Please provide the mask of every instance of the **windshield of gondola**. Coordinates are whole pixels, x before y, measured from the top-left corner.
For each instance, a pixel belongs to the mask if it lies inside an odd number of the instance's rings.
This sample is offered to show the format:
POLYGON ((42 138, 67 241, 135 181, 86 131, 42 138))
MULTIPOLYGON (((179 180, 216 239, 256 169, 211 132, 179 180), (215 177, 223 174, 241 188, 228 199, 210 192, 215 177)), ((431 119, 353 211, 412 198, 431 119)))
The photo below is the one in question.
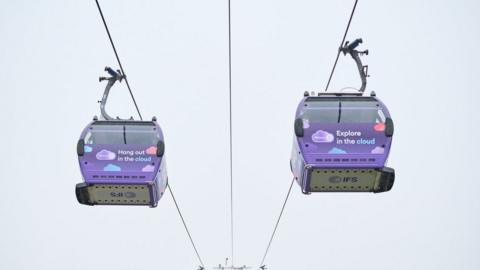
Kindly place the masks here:
POLYGON ((307 99, 305 103, 306 105, 301 117, 312 122, 323 123, 383 123, 385 120, 385 116, 379 103, 374 98, 360 98, 323 98, 307 99))
POLYGON ((85 137, 85 144, 95 145, 96 144, 121 144, 144 145, 153 145, 157 143, 159 139, 159 135, 155 125, 148 123, 107 123, 97 122, 91 125, 85 137))

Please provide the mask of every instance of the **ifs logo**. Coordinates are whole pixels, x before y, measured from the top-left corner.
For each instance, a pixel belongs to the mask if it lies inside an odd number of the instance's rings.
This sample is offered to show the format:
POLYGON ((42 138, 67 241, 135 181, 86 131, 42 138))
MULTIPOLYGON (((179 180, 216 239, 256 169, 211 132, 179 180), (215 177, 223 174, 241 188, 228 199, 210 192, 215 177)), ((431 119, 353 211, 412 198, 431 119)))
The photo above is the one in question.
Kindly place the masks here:
POLYGON ((327 180, 331 183, 355 183, 359 181, 358 177, 346 177, 336 176, 332 176, 327 180))

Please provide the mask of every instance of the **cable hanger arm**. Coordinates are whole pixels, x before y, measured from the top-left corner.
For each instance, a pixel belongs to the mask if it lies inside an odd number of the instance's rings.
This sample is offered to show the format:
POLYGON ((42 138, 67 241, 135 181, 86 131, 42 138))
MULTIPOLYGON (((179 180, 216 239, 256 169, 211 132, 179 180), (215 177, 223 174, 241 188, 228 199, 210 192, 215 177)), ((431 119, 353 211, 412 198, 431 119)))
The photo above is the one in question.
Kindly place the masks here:
POLYGON ((120 71, 120 70, 115 71, 109 67, 105 67, 105 71, 107 71, 111 77, 100 77, 99 80, 101 82, 105 80, 109 81, 108 82, 105 88, 104 93, 100 102, 100 108, 103 119, 108 120, 123 120, 119 118, 120 117, 115 118, 111 116, 107 113, 105 109, 109 94, 110 90, 115 83, 117 81, 121 82, 124 78, 124 77, 120 71))
POLYGON ((368 66, 364 66, 360 58, 360 56, 364 54, 368 55, 369 51, 368 50, 362 51, 360 51, 356 50, 356 46, 357 47, 364 41, 360 38, 358 39, 357 39, 351 43, 347 41, 343 47, 339 50, 345 54, 343 55, 350 54, 356 63, 362 83, 360 88, 358 91, 362 93, 364 92, 366 87, 368 74, 368 66))

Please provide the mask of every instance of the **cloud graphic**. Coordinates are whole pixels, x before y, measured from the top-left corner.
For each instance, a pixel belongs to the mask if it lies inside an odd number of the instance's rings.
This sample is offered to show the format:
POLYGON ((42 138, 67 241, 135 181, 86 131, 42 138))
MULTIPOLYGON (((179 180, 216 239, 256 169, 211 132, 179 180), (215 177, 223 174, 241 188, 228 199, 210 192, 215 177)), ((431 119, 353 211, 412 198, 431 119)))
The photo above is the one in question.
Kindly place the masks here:
POLYGON ((150 147, 146 149, 146 153, 150 155, 156 155, 157 149, 157 147, 153 146, 150 147))
POLYGON ((383 147, 378 146, 374 148, 371 152, 373 154, 384 154, 385 150, 383 147))
POLYGON ((332 154, 347 154, 347 152, 346 151, 339 148, 333 147, 335 148, 333 148, 327 153, 332 154))
POLYGON ((318 143, 330 143, 334 141, 334 135, 328 132, 322 130, 318 130, 311 137, 313 142, 318 143))
POLYGON ((116 158, 116 154, 110 151, 104 149, 100 151, 96 154, 97 161, 98 160, 112 160, 116 158))
POLYGON ((303 124, 303 128, 306 129, 308 129, 310 127, 309 120, 310 119, 302 119, 303 124))
POLYGON ((386 127, 387 126, 383 123, 378 123, 374 125, 374 130, 380 132, 384 131, 386 127))
POLYGON ((121 167, 118 166, 113 164, 107 164, 109 165, 105 166, 103 170, 106 171, 113 172, 117 172, 121 171, 121 167))
POLYGON ((153 172, 155 170, 155 166, 149 164, 142 168, 142 172, 153 172))
POLYGON ((93 151, 93 148, 90 146, 85 145, 84 148, 84 152, 89 153, 93 151))

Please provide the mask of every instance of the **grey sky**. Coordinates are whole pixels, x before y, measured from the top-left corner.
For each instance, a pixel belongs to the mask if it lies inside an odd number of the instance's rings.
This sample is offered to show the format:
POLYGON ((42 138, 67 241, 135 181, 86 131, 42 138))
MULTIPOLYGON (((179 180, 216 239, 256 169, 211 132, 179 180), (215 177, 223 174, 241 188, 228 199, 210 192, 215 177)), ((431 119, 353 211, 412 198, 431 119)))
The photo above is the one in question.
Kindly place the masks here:
MULTIPOLYGON (((316 194, 304 197, 296 185, 267 260, 270 269, 280 270, 303 269, 479 269, 480 227, 480 188, 477 175, 479 142, 479 77, 480 7, 479 1, 373 1, 360 1, 348 39, 362 37, 371 54, 363 60, 371 68, 367 91, 374 90, 390 109, 397 128, 388 164, 398 172, 392 192, 380 194, 316 194)), ((81 179, 74 147, 81 130, 99 110, 98 103, 104 87, 97 80, 105 65, 117 66, 93 1, 0 1, 0 107, 3 123, 0 135, 3 150, 0 156, 0 269, 195 269, 197 262, 170 197, 166 195, 155 209, 132 207, 86 207, 75 202, 74 187, 81 179)), ((188 1, 124 1, 102 0, 102 6, 137 101, 145 118, 156 115, 165 133, 169 178, 205 263, 213 267, 229 255, 228 101, 226 0, 188 1)), ((232 0, 234 170, 236 263, 258 266, 291 179, 288 162, 292 142, 294 113, 304 91, 324 89, 353 1, 316 1, 232 0)), ((126 86, 114 86, 109 104, 109 113, 122 116, 136 116, 126 86)), ((360 85, 351 58, 341 58, 331 89, 360 85)))

